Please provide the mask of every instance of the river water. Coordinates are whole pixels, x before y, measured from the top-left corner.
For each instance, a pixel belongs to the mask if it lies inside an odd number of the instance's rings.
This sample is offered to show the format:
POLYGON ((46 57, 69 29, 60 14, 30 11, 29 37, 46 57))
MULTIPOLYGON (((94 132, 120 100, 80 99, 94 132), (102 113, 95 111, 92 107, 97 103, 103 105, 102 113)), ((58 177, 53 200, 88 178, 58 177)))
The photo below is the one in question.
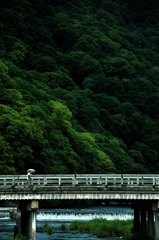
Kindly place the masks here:
MULTIPOLYGON (((66 226, 70 224, 71 221, 78 220, 85 221, 90 220, 94 218, 104 218, 109 220, 116 219, 125 220, 133 218, 133 211, 130 207, 124 206, 126 207, 112 206, 97 206, 99 207, 80 208, 74 209, 76 208, 68 209, 51 209, 47 210, 43 209, 37 211, 37 219, 36 223, 37 231, 36 236, 37 240, 77 240, 75 239, 82 240, 102 240, 90 234, 81 234, 76 231, 71 232, 67 230, 60 230, 61 225, 63 222, 66 226), (48 223, 53 229, 53 234, 49 235, 43 231, 43 224, 48 223)), ((4 211, 0 210, 0 240, 9 240, 10 237, 13 237, 15 222, 15 220, 10 219, 9 211, 4 211)), ((105 239, 114 240, 119 240, 120 238, 115 237, 105 238, 105 239)))

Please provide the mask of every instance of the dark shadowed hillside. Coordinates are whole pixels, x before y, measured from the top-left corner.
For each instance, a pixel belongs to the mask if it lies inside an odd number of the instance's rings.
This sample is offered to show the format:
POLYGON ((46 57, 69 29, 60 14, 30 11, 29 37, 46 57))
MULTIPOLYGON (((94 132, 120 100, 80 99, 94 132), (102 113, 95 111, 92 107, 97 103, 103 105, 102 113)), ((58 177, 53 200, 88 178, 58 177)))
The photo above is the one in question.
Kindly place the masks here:
POLYGON ((139 0, 135 2, 131 0, 124 1, 118 0, 79 0, 1 0, 0 5, 0 136, 0 166, 1 174, 25 173, 26 169, 31 167, 36 169, 37 173, 159 173, 159 168, 159 37, 159 4, 157 0, 139 0))

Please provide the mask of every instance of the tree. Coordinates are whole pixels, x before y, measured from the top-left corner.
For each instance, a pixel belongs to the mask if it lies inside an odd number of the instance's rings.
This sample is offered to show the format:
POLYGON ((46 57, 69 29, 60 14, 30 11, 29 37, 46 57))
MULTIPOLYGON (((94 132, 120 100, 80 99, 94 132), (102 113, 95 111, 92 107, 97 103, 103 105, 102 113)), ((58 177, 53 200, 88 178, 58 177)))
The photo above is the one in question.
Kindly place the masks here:
POLYGON ((11 155, 14 160, 12 163, 16 170, 19 173, 25 172, 25 164, 28 160, 28 158, 32 158, 32 154, 33 150, 32 151, 31 146, 34 142, 36 138, 42 138, 43 134, 40 123, 41 122, 37 120, 39 119, 32 119, 32 118, 28 116, 28 112, 21 114, 11 108, 1 104, 0 107, 0 114, 1 112, 0 121, 0 133, 1 135, 8 144, 10 146, 9 150, 11 155))

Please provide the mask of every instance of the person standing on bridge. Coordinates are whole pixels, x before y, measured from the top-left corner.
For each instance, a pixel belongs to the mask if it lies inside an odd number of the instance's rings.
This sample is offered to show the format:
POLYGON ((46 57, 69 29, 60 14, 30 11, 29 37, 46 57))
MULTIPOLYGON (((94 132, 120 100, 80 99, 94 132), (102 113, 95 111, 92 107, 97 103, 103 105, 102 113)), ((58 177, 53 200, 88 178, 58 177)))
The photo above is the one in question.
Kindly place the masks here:
POLYGON ((35 170, 30 168, 30 169, 27 170, 27 184, 31 185, 31 174, 36 172, 35 171, 35 170))
POLYGON ((31 174, 35 172, 35 170, 33 169, 28 169, 27 172, 27 182, 30 186, 31 184, 31 174))
POLYGON ((30 185, 31 181, 31 176, 29 175, 31 175, 30 171, 27 171, 27 184, 30 185))

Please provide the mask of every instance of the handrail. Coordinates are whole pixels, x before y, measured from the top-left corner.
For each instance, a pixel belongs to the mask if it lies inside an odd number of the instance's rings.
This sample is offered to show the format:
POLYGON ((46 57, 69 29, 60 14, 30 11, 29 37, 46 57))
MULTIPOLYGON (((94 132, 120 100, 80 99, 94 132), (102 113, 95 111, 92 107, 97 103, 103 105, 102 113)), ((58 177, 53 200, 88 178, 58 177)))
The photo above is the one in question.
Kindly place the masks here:
MULTIPOLYGON (((76 186, 74 185, 81 186, 96 186, 100 185, 109 186, 154 186, 159 185, 159 175, 157 174, 103 174, 52 174, 40 175, 34 174, 33 176, 32 174, 30 179, 32 184, 39 186, 43 185, 46 186, 60 186, 64 185, 69 186, 76 186)), ((24 185, 28 183, 27 176, 25 175, 0 175, 0 188, 6 186, 24 185)))

